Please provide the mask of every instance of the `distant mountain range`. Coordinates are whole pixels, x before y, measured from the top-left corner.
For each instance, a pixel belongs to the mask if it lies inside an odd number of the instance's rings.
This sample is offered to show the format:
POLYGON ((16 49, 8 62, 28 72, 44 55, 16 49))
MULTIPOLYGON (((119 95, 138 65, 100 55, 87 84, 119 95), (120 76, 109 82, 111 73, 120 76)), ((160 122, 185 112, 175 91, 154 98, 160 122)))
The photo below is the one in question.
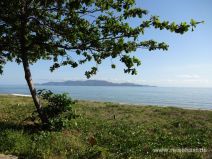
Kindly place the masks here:
POLYGON ((144 85, 137 84, 131 83, 115 83, 102 80, 88 80, 82 81, 78 80, 76 81, 72 81, 56 82, 50 82, 39 84, 36 85, 44 85, 59 86, 129 86, 144 87, 154 87, 156 86, 144 85))

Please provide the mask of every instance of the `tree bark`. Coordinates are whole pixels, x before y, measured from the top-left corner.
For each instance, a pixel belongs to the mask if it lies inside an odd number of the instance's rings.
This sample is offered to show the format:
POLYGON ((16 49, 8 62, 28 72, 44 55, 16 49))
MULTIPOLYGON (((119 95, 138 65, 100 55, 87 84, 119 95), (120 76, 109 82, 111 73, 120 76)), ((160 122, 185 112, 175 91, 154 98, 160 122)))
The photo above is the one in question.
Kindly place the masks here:
POLYGON ((44 114, 42 110, 42 106, 40 102, 38 96, 37 98, 37 93, 33 83, 30 69, 28 60, 26 58, 22 58, 23 65, 25 74, 25 78, 27 82, 32 98, 35 105, 40 118, 43 124, 44 123, 48 123, 48 119, 45 114, 44 114))

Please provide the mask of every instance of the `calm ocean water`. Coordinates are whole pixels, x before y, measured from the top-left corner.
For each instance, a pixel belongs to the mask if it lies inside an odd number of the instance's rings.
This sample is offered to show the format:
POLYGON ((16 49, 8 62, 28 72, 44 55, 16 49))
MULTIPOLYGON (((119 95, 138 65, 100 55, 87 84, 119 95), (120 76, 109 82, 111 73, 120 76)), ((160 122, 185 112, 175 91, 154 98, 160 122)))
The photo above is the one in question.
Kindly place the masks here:
MULTIPOLYGON (((131 104, 159 105, 162 106, 174 106, 186 108, 205 109, 212 109, 212 88, 182 88, 160 87, 116 87, 94 86, 95 87, 89 86, 37 86, 37 89, 47 89, 51 90, 56 93, 60 93, 65 92, 69 93, 75 99, 90 100, 110 102, 126 103, 131 104)), ((11 94, 15 93, 22 94, 29 94, 28 87, 21 85, 0 85, 0 94, 11 94)))

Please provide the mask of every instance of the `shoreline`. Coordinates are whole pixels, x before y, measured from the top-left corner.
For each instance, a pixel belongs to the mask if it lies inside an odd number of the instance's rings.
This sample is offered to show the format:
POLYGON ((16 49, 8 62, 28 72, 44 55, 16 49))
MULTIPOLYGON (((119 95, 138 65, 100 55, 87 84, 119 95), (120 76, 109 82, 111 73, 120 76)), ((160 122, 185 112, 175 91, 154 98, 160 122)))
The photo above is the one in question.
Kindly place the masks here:
MULTIPOLYGON (((111 101, 113 102, 105 101, 91 100, 77 99, 73 99, 75 100, 84 102, 88 101, 89 102, 107 103, 115 104, 123 106, 131 106, 140 107, 138 106, 144 107, 148 106, 153 107, 159 107, 166 108, 168 107, 180 109, 191 110, 207 111, 212 111, 212 109, 208 108, 210 109, 198 108, 193 108, 188 106, 188 107, 173 106, 171 105, 159 105, 145 104, 139 103, 141 104, 137 103, 138 104, 134 103, 136 104, 131 103, 115 102, 111 101)), ((31 97, 31 95, 27 94, 19 94, 15 93, 9 94, 1 94, 0 92, 0 96, 3 95, 13 96, 22 97, 31 97)))
POLYGON ((10 95, 23 97, 31 97, 31 95, 23 94, 10 94, 10 95))
POLYGON ((27 94, 19 94, 15 93, 9 94, 3 94, 5 93, 1 94, 0 92, 0 95, 9 95, 13 96, 26 97, 31 97, 31 95, 27 94))
POLYGON ((79 101, 86 102, 86 101, 90 102, 103 103, 108 103, 115 104, 123 106, 127 106, 142 107, 153 107, 168 108, 174 108, 178 109, 191 110, 207 111, 212 111, 212 109, 197 108, 187 107, 174 106, 170 105, 161 105, 145 104, 141 104, 143 103, 137 104, 128 103, 118 102, 113 102, 103 101, 91 100, 87 100, 79 99, 81 100, 76 100, 79 101))

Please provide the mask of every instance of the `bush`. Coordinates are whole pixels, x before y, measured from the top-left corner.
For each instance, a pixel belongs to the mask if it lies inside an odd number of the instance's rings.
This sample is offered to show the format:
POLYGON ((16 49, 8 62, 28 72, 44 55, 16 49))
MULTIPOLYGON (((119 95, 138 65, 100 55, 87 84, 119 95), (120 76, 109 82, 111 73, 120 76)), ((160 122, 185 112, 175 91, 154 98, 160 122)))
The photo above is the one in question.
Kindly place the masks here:
POLYGON ((49 90, 45 90, 39 90, 38 93, 39 97, 44 100, 47 104, 44 108, 43 106, 43 112, 49 120, 48 127, 52 129, 60 130, 60 129, 68 127, 69 123, 69 120, 75 118, 76 116, 73 111, 72 108, 73 104, 75 103, 66 93, 60 94, 55 94, 49 90))

